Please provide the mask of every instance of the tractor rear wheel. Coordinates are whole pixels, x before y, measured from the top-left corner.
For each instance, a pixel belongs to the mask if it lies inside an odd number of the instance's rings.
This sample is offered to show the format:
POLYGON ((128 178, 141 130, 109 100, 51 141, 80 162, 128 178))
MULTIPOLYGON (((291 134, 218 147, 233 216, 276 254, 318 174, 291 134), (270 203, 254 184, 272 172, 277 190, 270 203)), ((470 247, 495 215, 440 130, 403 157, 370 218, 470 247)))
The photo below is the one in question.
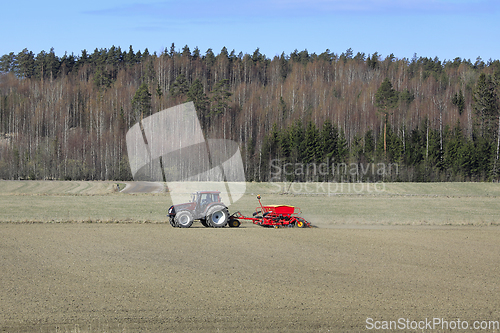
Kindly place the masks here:
POLYGON ((204 219, 200 219, 201 224, 205 227, 210 227, 210 225, 208 225, 206 219, 202 218, 204 219))
POLYGON ((207 212, 207 223, 211 225, 212 227, 217 228, 223 227, 226 226, 229 220, 229 212, 227 208, 223 206, 212 206, 207 212))
POLYGON ((182 211, 178 213, 177 213, 175 217, 175 221, 177 225, 178 226, 182 228, 190 228, 193 223, 193 217, 190 211, 182 211))

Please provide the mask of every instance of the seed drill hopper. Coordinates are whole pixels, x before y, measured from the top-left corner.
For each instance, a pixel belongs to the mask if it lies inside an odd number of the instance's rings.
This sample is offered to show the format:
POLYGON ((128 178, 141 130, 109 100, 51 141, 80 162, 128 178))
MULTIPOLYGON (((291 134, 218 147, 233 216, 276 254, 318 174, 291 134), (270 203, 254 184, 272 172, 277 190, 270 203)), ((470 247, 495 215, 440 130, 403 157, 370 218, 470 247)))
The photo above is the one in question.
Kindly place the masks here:
POLYGON ((253 217, 247 217, 241 214, 239 211, 234 213, 230 216, 230 221, 245 220, 250 220, 255 224, 264 227, 272 227, 276 228, 283 227, 300 227, 298 228, 312 227, 310 223, 303 218, 297 215, 301 214, 300 208, 287 205, 273 205, 263 206, 261 202, 261 197, 259 194, 257 197, 260 206, 256 208, 255 212, 253 213, 253 217))

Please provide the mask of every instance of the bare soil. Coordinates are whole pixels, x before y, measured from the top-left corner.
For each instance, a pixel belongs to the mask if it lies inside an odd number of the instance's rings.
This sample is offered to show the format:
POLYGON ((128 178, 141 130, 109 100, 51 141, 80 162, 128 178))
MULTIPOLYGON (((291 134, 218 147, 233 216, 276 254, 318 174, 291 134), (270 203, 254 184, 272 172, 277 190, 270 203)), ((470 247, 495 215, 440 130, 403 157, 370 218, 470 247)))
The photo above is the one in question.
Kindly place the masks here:
POLYGON ((267 229, 245 224, 238 228, 211 229, 199 227, 187 229, 172 228, 167 224, 132 224, 64 223, 27 224, 1 223, 0 231, 0 332, 78 332, 194 331, 311 332, 335 332, 366 331, 366 319, 383 320, 441 318, 448 320, 500 320, 500 227, 446 227, 406 226, 323 229, 267 229))

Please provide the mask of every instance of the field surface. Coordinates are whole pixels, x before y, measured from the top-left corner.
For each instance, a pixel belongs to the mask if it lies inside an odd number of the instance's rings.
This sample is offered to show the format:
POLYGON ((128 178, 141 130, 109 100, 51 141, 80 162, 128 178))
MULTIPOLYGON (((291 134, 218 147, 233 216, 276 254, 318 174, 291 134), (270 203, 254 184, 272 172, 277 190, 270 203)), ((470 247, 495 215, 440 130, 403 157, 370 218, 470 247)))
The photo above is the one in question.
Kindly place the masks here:
POLYGON ((163 224, 8 224, 0 227, 0 280, 0 328, 6 332, 93 332, 180 331, 328 332, 366 331, 366 319, 383 320, 442 318, 450 320, 499 320, 500 256, 499 229, 490 227, 453 227, 433 229, 426 227, 407 227, 383 230, 363 229, 267 229, 249 226, 236 229, 175 229, 163 224))
MULTIPOLYGON (((290 228, 266 229, 244 222, 240 228, 204 229, 198 222, 190 229, 171 228, 164 216, 170 203, 169 193, 129 194, 117 192, 117 184, 108 182, 0 182, 0 299, 0 332, 189 332, 193 331, 310 332, 352 332, 367 331, 367 321, 422 321, 437 318, 451 322, 500 321, 500 241, 500 191, 497 184, 446 183, 432 184, 375 184, 371 187, 327 189, 324 184, 308 184, 308 188, 295 184, 247 184, 246 195, 229 209, 251 215, 257 203, 255 197, 259 193, 267 204, 290 204, 300 206, 304 216, 319 228, 305 229, 290 228)), ((447 331, 438 326, 435 331, 447 331)))

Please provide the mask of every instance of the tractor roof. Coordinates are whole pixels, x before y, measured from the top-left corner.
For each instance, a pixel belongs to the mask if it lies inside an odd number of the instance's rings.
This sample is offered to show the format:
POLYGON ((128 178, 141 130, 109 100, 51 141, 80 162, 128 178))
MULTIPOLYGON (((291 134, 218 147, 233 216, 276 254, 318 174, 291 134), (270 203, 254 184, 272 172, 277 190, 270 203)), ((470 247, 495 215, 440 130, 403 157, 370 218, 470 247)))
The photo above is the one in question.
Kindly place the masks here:
POLYGON ((219 194, 222 192, 218 191, 198 191, 194 193, 198 194, 219 194))

